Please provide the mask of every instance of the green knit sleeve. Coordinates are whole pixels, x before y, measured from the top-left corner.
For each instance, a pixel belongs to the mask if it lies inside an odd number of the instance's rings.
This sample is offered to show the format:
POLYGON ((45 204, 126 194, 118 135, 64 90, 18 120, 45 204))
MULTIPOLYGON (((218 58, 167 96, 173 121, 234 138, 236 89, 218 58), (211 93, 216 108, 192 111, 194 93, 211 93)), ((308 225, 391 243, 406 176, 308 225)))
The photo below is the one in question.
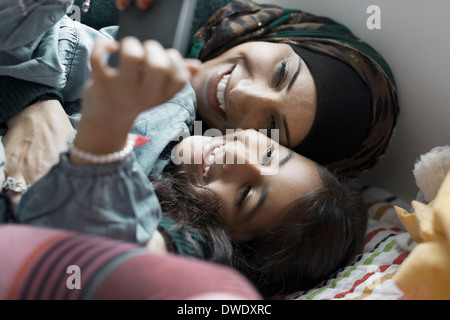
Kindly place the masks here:
POLYGON ((61 93, 56 89, 44 85, 31 82, 6 76, 0 76, 0 123, 3 123, 22 111, 27 106, 37 101, 42 97, 53 97, 63 103, 63 99, 61 93))

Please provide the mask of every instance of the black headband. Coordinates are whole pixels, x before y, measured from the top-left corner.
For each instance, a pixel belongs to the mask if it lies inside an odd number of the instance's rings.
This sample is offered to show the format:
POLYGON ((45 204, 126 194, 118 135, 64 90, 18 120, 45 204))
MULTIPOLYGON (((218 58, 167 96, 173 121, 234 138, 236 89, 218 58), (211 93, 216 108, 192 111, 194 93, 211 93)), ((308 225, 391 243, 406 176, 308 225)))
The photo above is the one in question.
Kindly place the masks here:
POLYGON ((295 46, 291 46, 294 50, 304 60, 312 74, 315 81, 317 93, 317 106, 315 118, 312 127, 303 141, 292 149, 296 152, 310 158, 321 164, 328 164, 354 155, 367 136, 372 122, 372 105, 371 96, 368 88, 359 75, 348 65, 338 59, 295 46))

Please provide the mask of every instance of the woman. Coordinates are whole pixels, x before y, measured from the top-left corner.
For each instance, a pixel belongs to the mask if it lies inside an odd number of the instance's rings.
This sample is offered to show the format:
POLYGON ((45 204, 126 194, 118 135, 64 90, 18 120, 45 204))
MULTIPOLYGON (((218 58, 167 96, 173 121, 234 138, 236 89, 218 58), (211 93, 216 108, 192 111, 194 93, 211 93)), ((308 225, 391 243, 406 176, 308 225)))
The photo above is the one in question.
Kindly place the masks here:
POLYGON ((358 251, 363 240, 366 221, 366 210, 360 196, 347 180, 340 181, 325 168, 253 130, 240 131, 223 137, 190 136, 177 144, 172 155, 173 163, 179 163, 172 173, 174 177, 155 181, 155 190, 138 164, 132 151, 136 137, 129 133, 138 114, 169 99, 185 85, 190 73, 197 72, 196 65, 185 66, 181 57, 176 51, 163 49, 158 43, 151 41, 141 44, 135 39, 127 37, 128 46, 121 46, 121 66, 116 70, 103 63, 105 54, 119 49, 114 43, 98 41, 91 56, 93 80, 86 88, 83 101, 83 113, 74 139, 58 164, 24 193, 17 212, 18 219, 23 223, 81 231, 139 243, 161 251, 189 255, 233 266, 245 274, 266 296, 270 296, 312 286, 349 261, 358 251))
POLYGON ((302 11, 285 9, 275 6, 260 5, 247 1, 232 1, 214 14, 194 35, 190 55, 204 61, 205 79, 226 63, 232 64, 233 71, 224 94, 225 115, 208 111, 208 104, 196 88, 198 77, 192 81, 198 97, 198 115, 210 126, 223 129, 229 127, 264 129, 276 128, 280 130, 281 143, 327 166, 338 169, 343 174, 356 176, 373 167, 385 152, 393 134, 398 113, 398 105, 394 80, 390 68, 381 56, 369 45, 354 36, 348 28, 328 18, 315 16, 302 11), (267 70, 267 64, 257 61, 270 49, 246 46, 251 40, 290 45, 291 50, 278 60, 276 64, 267 70), (278 82, 284 88, 292 87, 290 92, 285 92, 277 87, 278 82), (244 65, 248 72, 240 73, 236 69, 244 65), (243 103, 247 109, 239 110, 243 103), (234 64, 230 61, 239 61, 234 64), (268 83, 262 82, 265 78, 268 83))
MULTIPOLYGON (((346 175, 355 176, 374 166, 385 152, 394 132, 398 111, 395 83, 389 67, 380 55, 370 46, 356 38, 346 27, 327 18, 319 17, 297 10, 288 10, 273 6, 260 5, 247 1, 232 1, 215 13, 195 34, 192 41, 190 57, 198 58, 204 62, 202 69, 192 81, 198 106, 197 116, 212 128, 218 128, 225 134, 227 128, 237 128, 272 129, 280 130, 280 142, 284 145, 346 175), (260 60, 261 53, 277 52, 277 59, 260 60)), ((48 83, 53 89, 30 89, 27 94, 19 96, 29 103, 46 92, 51 96, 71 101, 80 97, 80 84, 87 80, 85 74, 61 89, 54 89, 58 84, 48 83)), ((226 1, 200 1, 200 8, 197 12, 194 29, 203 24, 202 20, 226 1)), ((13 118, 9 127, 10 133, 6 135, 7 153, 11 145, 18 145, 24 131, 13 118)), ((64 115, 60 110, 40 105, 37 119, 42 119, 43 110, 53 115, 64 115)), ((25 172, 23 180, 27 183, 32 182, 39 174, 25 172)), ((2 88, 17 87, 16 81, 8 77, 2 88)), ((90 37, 99 35, 91 30, 84 30, 80 36, 90 37)), ((8 106, 23 108, 23 104, 10 103, 16 99, 5 99, 8 106)), ((67 80, 67 73, 59 72, 60 76, 50 78, 67 80)), ((73 104, 65 104, 66 112, 71 113, 73 104)), ((55 136, 66 137, 70 127, 63 133, 55 136)), ((25 83, 25 87, 36 87, 35 83, 25 83)), ((62 150, 60 144, 53 150, 62 150)), ((30 4, 30 12, 36 5, 30 4)), ((4 94, 15 91, 3 90, 4 94)), ((30 80, 28 72, 25 78, 30 80)))

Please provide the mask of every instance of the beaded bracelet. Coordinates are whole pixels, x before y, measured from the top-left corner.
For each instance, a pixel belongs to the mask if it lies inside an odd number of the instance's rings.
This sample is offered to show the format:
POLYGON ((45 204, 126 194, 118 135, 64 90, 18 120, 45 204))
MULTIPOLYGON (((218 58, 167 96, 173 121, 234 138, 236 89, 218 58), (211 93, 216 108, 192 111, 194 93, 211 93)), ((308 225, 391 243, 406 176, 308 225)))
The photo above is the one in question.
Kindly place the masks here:
POLYGON ((103 164, 115 162, 120 161, 130 155, 134 147, 137 137, 135 134, 129 133, 128 136, 126 146, 122 150, 112 153, 99 155, 87 152, 82 150, 78 148, 74 145, 74 141, 76 134, 76 130, 69 140, 68 145, 69 153, 74 156, 78 158, 89 162, 93 164, 103 164))

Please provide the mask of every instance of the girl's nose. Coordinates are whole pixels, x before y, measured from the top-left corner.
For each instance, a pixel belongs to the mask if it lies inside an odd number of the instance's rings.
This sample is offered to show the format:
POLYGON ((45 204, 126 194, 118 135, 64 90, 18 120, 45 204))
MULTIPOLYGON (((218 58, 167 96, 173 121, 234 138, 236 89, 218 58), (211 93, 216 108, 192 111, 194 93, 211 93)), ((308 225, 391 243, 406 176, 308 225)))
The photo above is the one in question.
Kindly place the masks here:
POLYGON ((260 170, 257 155, 241 148, 236 148, 228 149, 227 148, 225 160, 224 158, 223 171, 228 175, 232 175, 238 178, 248 179, 255 176, 260 174, 260 170))

